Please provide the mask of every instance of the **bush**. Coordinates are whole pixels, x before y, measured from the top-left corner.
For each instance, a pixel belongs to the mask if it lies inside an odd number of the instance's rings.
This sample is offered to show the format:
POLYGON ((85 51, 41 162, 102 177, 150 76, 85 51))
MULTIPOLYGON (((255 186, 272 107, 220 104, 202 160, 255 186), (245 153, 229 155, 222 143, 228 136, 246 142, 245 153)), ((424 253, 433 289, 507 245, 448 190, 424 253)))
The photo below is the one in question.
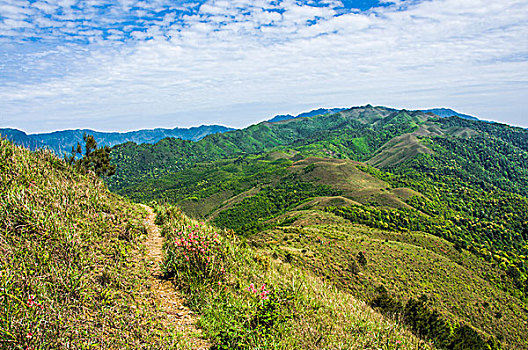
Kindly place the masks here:
POLYGON ((174 229, 170 235, 166 234, 167 240, 165 241, 166 249, 165 271, 168 276, 176 276, 179 283, 186 285, 195 281, 207 282, 212 283, 221 281, 225 275, 225 257, 226 253, 220 237, 216 232, 212 232, 203 224, 197 223, 196 224, 184 226, 179 230, 174 229))

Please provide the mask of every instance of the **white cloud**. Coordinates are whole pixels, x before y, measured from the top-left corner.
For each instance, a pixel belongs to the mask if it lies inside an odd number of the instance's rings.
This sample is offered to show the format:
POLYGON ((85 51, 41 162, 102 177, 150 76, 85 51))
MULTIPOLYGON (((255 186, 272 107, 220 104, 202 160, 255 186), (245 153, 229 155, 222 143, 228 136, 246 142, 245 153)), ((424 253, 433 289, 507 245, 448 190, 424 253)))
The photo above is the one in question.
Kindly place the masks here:
MULTIPOLYGON (((416 108, 445 105, 484 117, 528 126, 525 116, 526 102, 519 96, 528 95, 528 2, 519 0, 507 0, 493 3, 477 0, 437 0, 403 5, 396 1, 394 6, 367 12, 342 12, 340 2, 328 1, 328 6, 304 4, 291 0, 277 1, 259 0, 207 1, 199 6, 190 3, 182 5, 196 10, 183 16, 164 1, 150 2, 122 1, 118 7, 109 7, 107 16, 97 15, 93 8, 106 4, 101 0, 86 4, 82 13, 72 8, 74 2, 41 2, 33 11, 51 13, 61 7, 63 15, 50 18, 32 15, 31 23, 39 28, 53 28, 45 33, 3 30, 14 44, 28 35, 40 34, 46 43, 32 53, 19 51, 22 45, 6 46, 6 50, 14 55, 0 69, 0 124, 16 126, 30 130, 44 128, 87 127, 103 129, 123 129, 221 122, 228 125, 243 126, 277 113, 296 112, 319 106, 349 106, 366 103, 393 105, 397 107, 416 108), (155 19, 123 25, 131 9, 137 7, 155 19), (53 124, 37 124, 35 120, 53 119, 53 124), (2 78, 2 70, 9 70, 8 78, 2 78), (129 122, 122 124, 122 116, 129 116, 129 122)), ((9 13, 21 13, 16 8, 9 13)))

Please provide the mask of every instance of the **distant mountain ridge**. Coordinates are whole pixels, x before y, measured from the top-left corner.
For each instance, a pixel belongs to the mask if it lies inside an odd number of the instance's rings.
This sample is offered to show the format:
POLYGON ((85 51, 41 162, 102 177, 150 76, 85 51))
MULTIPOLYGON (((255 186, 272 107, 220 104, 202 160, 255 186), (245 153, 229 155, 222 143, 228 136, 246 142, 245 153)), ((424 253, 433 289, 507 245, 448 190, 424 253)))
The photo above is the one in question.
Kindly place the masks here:
POLYGON ((421 110, 422 112, 427 113, 432 113, 440 117, 444 118, 446 117, 457 116, 464 119, 476 120, 480 120, 479 119, 473 116, 457 112, 451 109, 447 108, 432 108, 434 109, 421 110))
POLYGON ((320 115, 337 113, 342 111, 346 109, 344 108, 334 108, 330 109, 322 108, 318 108, 320 109, 313 110, 309 112, 305 112, 295 116, 289 114, 283 115, 277 115, 272 118, 273 119, 268 120, 268 122, 276 122, 293 119, 299 118, 312 117, 320 115))
MULTIPOLYGON (((217 125, 202 125, 198 127, 166 129, 167 128, 144 129, 128 132, 100 132, 88 129, 81 129, 58 131, 46 133, 28 134, 20 130, 11 128, 0 128, 0 136, 18 145, 23 146, 31 150, 43 148, 48 148, 61 157, 65 153, 71 152, 71 148, 79 142, 83 143, 82 137, 84 133, 90 134, 94 136, 99 145, 103 146, 107 145, 111 147, 120 144, 128 142, 133 142, 137 144, 154 144, 166 138, 175 138, 192 141, 198 141, 211 134, 223 133, 237 129, 217 125)), ((303 118, 309 118, 318 116, 335 114, 348 110, 345 108, 320 108, 308 112, 304 112, 296 116, 288 114, 284 115, 277 115, 265 122, 271 123, 282 122, 288 120, 303 118)), ((425 110, 417 110, 417 112, 432 113, 442 118, 456 116, 464 119, 475 120, 479 120, 478 118, 465 114, 460 113, 448 108, 433 108, 425 110)), ((395 109, 382 107, 389 111, 395 111, 395 109)), ((368 105, 365 107, 372 107, 368 105)))
POLYGON ((66 152, 71 152, 71 148, 79 142, 83 144, 83 134, 85 133, 93 135, 100 146, 108 145, 112 147, 118 144, 129 142, 133 142, 137 144, 154 144, 165 138, 171 137, 185 140, 198 141, 208 135, 230 131, 236 129, 218 125, 203 125, 198 127, 166 129, 162 128, 150 129, 145 129, 128 132, 100 132, 87 129, 82 129, 58 131, 48 133, 32 134, 27 134, 20 130, 8 128, 0 129, 0 135, 5 138, 18 145, 34 150, 41 148, 48 148, 61 157, 66 152))
MULTIPOLYGON (((272 123, 287 120, 301 118, 312 117, 327 114, 333 114, 341 112, 348 108, 320 108, 308 112, 304 112, 296 116, 288 114, 282 115, 277 115, 267 121, 272 123)), ((479 120, 479 119, 473 116, 457 112, 457 111, 447 108, 431 108, 433 109, 417 110, 424 113, 432 113, 440 117, 444 118, 446 117, 457 116, 464 119, 479 120)))

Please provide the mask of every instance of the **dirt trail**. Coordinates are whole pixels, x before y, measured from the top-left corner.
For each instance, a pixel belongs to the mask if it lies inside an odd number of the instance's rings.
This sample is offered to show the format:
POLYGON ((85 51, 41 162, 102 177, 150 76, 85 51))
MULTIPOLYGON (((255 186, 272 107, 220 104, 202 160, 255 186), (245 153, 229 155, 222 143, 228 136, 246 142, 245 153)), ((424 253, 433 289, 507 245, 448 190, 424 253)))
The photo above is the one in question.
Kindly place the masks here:
POLYGON ((145 242, 146 252, 146 257, 149 261, 150 274, 147 282, 150 287, 153 296, 157 305, 163 315, 161 322, 165 325, 169 325, 173 326, 185 336, 187 341, 193 349, 202 350, 208 349, 212 346, 208 342, 200 337, 201 331, 195 326, 196 322, 196 317, 191 310, 184 306, 184 299, 174 288, 173 284, 168 280, 164 279, 160 266, 163 259, 163 237, 161 236, 159 227, 154 223, 155 215, 151 207, 143 206, 147 211, 148 215, 145 222, 148 233, 148 237, 145 242))

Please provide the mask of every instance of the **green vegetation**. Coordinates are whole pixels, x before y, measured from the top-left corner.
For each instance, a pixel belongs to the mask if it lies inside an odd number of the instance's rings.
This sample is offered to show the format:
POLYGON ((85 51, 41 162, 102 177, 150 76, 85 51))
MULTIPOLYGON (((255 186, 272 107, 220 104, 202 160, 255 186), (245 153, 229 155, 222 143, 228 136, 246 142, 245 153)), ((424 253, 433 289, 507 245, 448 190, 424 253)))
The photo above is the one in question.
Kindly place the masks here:
POLYGON ((419 299, 409 299, 404 306, 400 301, 396 300, 389 295, 386 289, 383 286, 378 289, 379 294, 371 301, 372 305, 379 308, 388 313, 400 315, 404 322, 408 324, 417 333, 429 339, 433 339, 434 343, 438 348, 457 349, 500 349, 500 345, 492 336, 486 340, 475 330, 471 326, 458 324, 453 325, 440 314, 436 310, 432 310, 427 304, 427 299, 424 295, 419 299))
MULTIPOLYGON (((387 182, 392 186, 411 188, 422 195, 409 198, 407 204, 426 216, 406 213, 400 217, 413 221, 412 228, 405 223, 395 225, 411 229, 420 229, 447 239, 461 247, 468 249, 489 261, 493 261, 508 273, 510 283, 505 282, 503 287, 525 301, 528 296, 528 233, 526 223, 528 219, 528 199, 525 195, 528 178, 528 152, 514 144, 523 145, 523 139, 528 138, 528 132, 506 126, 449 118, 444 121, 447 127, 462 127, 468 124, 485 124, 486 133, 466 139, 455 137, 435 137, 427 140, 434 153, 420 155, 403 165, 399 165, 391 169, 391 173, 365 167, 361 169, 387 182), (496 135, 505 135, 509 143, 502 139, 498 139, 496 135), (430 222, 424 227, 424 220, 430 222)), ((394 215, 386 215, 385 224, 394 219, 394 215)))
POLYGON ((79 170, 88 171, 93 171, 98 176, 103 176, 107 177, 115 174, 116 167, 110 164, 111 159, 110 156, 110 146, 97 147, 97 143, 92 135, 83 134, 83 139, 85 143, 85 153, 82 155, 82 147, 79 142, 76 147, 72 147, 72 152, 70 157, 65 156, 65 161, 74 166, 79 170))
POLYGON ((160 316, 155 306, 148 302, 149 291, 143 284, 149 273, 141 256, 141 241, 145 231, 143 224, 144 211, 119 197, 110 193, 100 179, 92 175, 77 171, 48 151, 30 152, 0 139, 0 349, 71 349, 106 348, 131 349, 176 346, 180 341, 179 335, 172 327, 168 328, 160 323, 160 316))
MULTIPOLYGON (((122 144, 110 151, 118 173, 106 180, 117 193, 156 207, 157 221, 165 238, 164 272, 185 295, 190 306, 200 315, 200 325, 216 349, 314 349, 365 348, 512 349, 528 347, 525 331, 528 323, 528 131, 514 127, 457 118, 439 118, 419 112, 366 106, 318 116, 261 123, 242 130, 208 136, 198 142, 165 139, 154 145, 122 144)), ((177 333, 160 325, 154 309, 137 301, 145 269, 138 261, 130 262, 131 252, 140 250, 143 211, 107 191, 98 178, 81 170, 81 158, 73 167, 45 152, 33 154, 2 141, 0 164, 2 194, 0 204, 3 234, 0 241, 2 272, 0 303, 5 315, 0 319, 1 341, 22 348, 42 340, 45 347, 90 346, 124 347, 164 339, 158 347, 164 348, 178 344, 177 333), (61 318, 52 318, 45 305, 56 309, 61 318), (128 335, 127 344, 118 335, 128 335)), ((89 140, 85 163, 99 176, 96 162, 88 161, 96 152, 95 140, 89 140)))
POLYGON ((328 156, 358 160, 368 160, 384 144, 394 137, 413 130, 421 121, 431 118, 420 112, 397 111, 381 107, 365 106, 343 111, 337 114, 295 119, 274 123, 265 122, 243 129, 220 134, 210 135, 197 142, 174 139, 165 139, 154 145, 128 143, 116 146, 112 149, 112 157, 118 169, 117 174, 107 182, 112 190, 122 190, 133 185, 193 167, 199 163, 235 158, 252 154, 259 154, 276 149, 295 149, 301 152, 303 156, 328 156))
POLYGON ((458 331, 467 330, 468 336, 478 334, 481 341, 488 344, 500 342, 503 348, 523 348, 527 346, 524 327, 528 319, 528 311, 524 303, 503 290, 489 279, 506 277, 499 267, 478 257, 464 249, 458 250, 455 245, 433 235, 410 231, 399 232, 372 228, 351 223, 339 216, 317 210, 292 211, 281 217, 281 221, 289 223, 258 233, 250 238, 250 244, 266 255, 287 262, 304 271, 310 271, 338 288, 366 301, 389 315, 394 315, 421 337, 429 340, 440 348, 448 347, 446 342, 453 342, 458 331), (429 324, 430 317, 436 317, 438 324, 443 324, 447 327, 445 332, 440 329, 423 330, 419 324, 429 324), (419 313, 410 318, 405 307, 426 298, 428 302, 414 308, 420 308, 419 313), (457 331, 463 325, 470 327, 471 331, 465 328, 457 331))
POLYGON ((165 176, 156 180, 147 181, 117 192, 134 200, 147 203, 151 201, 175 203, 185 201, 190 204, 185 208, 191 210, 194 215, 202 216, 208 214, 205 208, 210 209, 208 198, 213 197, 226 198, 237 195, 254 187, 272 183, 278 177, 286 176, 287 168, 291 166, 292 161, 286 158, 273 159, 266 157, 253 156, 246 158, 238 158, 210 163, 200 163, 189 169, 170 175, 165 176), (200 203, 197 208, 191 208, 193 203, 200 203))
MULTIPOLYGON (((518 128, 455 118, 440 118, 415 112, 397 111, 367 106, 328 115, 270 124, 265 123, 232 133, 207 138, 196 144, 190 143, 175 150, 166 149, 166 159, 153 161, 159 168, 136 178, 138 182, 120 182, 120 193, 145 202, 159 200, 180 205, 186 213, 234 231, 265 251, 266 255, 307 269, 340 288, 372 303, 381 284, 387 290, 386 297, 402 306, 395 312, 416 333, 450 349, 473 337, 472 347, 495 348, 495 338, 507 347, 526 346, 520 333, 526 321, 528 283, 526 258, 528 254, 528 199, 526 195, 528 176, 527 131, 518 128), (379 240, 405 242, 398 259, 409 264, 408 268, 393 265, 394 252, 377 246, 379 240), (369 228, 362 238, 385 254, 364 254, 354 237, 369 228), (311 223, 302 223, 306 216, 314 216, 325 222, 341 221, 329 231, 311 223), (432 316, 447 332, 429 333, 418 325, 429 323, 432 316), (323 250, 326 234, 345 241, 328 251, 323 250), (321 232, 304 246, 297 245, 314 232, 321 232), (411 320, 407 312, 411 309, 422 318, 411 320), (206 147, 217 151, 199 153, 206 147), (419 301, 426 294, 428 303, 419 301), (448 270, 451 278, 443 278, 448 270), (391 286, 391 278, 399 282, 391 286)), ((148 155, 156 156, 158 145, 150 147, 148 155)), ((135 151, 128 147, 127 155, 133 160, 135 151)))
POLYGON ((229 231, 215 231, 214 227, 191 220, 174 207, 158 207, 158 220, 166 239, 166 257, 165 268, 169 276, 175 276, 174 283, 185 293, 191 307, 201 314, 200 324, 208 337, 215 342, 214 349, 361 349, 369 348, 390 349, 415 349, 430 348, 428 344, 419 340, 406 331, 398 322, 382 317, 347 293, 288 263, 270 257, 249 246, 229 231))
POLYGON ((329 186, 325 185, 318 185, 307 182, 302 182, 295 178, 295 175, 281 179, 279 183, 272 187, 270 186, 266 187, 255 195, 244 199, 230 208, 221 212, 215 217, 214 222, 221 227, 230 228, 246 235, 257 232, 265 226, 264 222, 277 216, 285 212, 295 206, 312 197, 324 195, 337 195, 338 193, 329 186))

